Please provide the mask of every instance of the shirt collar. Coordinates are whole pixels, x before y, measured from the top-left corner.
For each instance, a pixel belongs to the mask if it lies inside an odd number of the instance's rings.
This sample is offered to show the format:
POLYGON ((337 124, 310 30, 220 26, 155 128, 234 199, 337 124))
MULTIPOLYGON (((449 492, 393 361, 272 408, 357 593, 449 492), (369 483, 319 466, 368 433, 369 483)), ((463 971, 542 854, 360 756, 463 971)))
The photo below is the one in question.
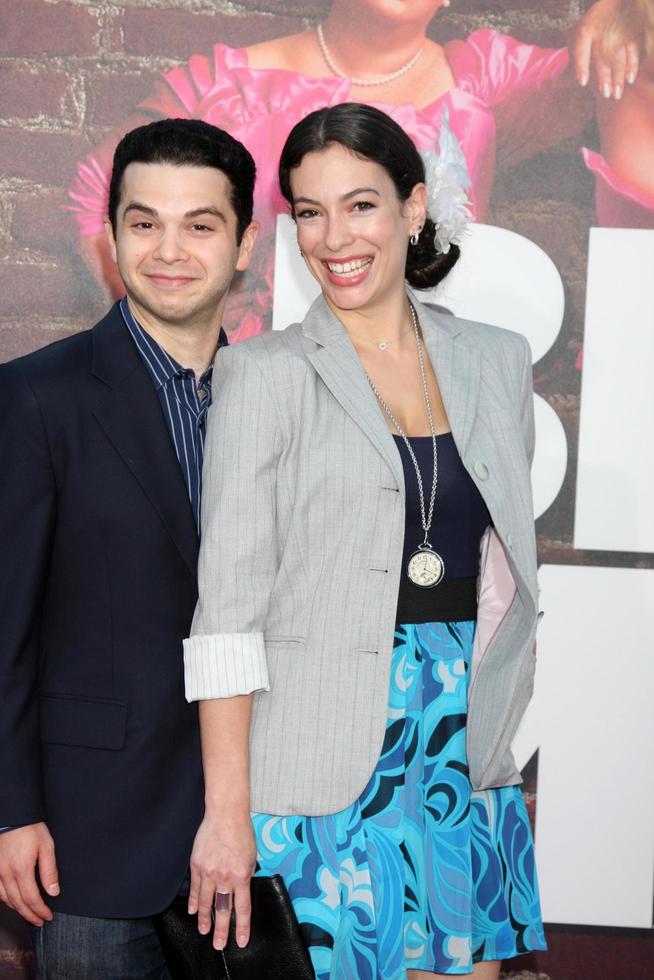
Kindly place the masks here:
MULTIPOLYGON (((175 376, 188 370, 181 365, 164 350, 151 335, 144 330, 132 314, 126 296, 119 302, 119 307, 124 320, 151 377, 157 390, 165 385, 175 376)), ((210 388, 213 369, 213 364, 210 364, 201 377, 199 384, 210 388)), ((218 348, 228 345, 227 336, 221 327, 218 348)))

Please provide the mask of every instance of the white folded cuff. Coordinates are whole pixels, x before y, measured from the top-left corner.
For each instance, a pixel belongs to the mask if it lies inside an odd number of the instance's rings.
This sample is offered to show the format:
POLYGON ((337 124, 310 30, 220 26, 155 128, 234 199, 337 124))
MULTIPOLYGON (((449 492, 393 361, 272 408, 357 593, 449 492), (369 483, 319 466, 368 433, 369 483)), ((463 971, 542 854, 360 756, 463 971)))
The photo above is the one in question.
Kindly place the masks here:
POLYGON ((189 702, 237 696, 251 693, 258 690, 270 690, 263 633, 233 633, 235 634, 194 635, 184 641, 185 690, 186 698, 189 702))

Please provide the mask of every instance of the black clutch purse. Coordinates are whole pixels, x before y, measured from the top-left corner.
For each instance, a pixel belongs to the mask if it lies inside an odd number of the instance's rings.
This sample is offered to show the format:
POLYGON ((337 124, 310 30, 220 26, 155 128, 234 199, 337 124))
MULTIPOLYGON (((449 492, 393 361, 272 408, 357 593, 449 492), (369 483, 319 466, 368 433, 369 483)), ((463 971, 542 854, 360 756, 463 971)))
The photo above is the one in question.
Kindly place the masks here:
POLYGON ((251 882, 252 913, 250 941, 244 949, 237 946, 234 936, 234 920, 233 915, 227 944, 223 951, 216 951, 212 945, 212 932, 202 936, 197 930, 197 917, 187 913, 187 899, 179 896, 166 911, 155 917, 154 924, 173 980, 315 980, 315 974, 287 890, 280 875, 266 877, 252 877, 251 882))

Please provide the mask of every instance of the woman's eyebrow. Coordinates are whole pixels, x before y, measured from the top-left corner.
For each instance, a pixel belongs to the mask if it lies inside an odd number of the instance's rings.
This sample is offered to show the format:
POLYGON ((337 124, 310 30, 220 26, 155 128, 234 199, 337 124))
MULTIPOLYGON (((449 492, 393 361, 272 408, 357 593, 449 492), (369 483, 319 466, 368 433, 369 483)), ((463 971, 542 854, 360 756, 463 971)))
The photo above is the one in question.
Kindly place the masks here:
MULTIPOLYGON (((380 193, 375 188, 369 187, 358 187, 344 194, 340 198, 340 200, 347 200, 362 193, 370 193, 374 194, 378 197, 380 197, 380 193)), ((319 201, 306 197, 295 197, 293 203, 296 205, 302 203, 316 205, 320 203, 319 201)))

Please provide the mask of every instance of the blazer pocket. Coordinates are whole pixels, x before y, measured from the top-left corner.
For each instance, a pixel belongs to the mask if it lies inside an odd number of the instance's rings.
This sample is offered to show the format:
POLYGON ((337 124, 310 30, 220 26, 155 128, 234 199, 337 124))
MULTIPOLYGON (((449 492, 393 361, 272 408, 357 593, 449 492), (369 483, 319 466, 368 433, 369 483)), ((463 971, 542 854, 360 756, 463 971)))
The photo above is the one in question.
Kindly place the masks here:
POLYGON ((41 741, 48 743, 116 751, 124 747, 125 740, 127 705, 123 702, 109 699, 75 697, 63 695, 41 695, 40 707, 41 741))
POLYGON ((264 643, 267 647, 268 645, 283 644, 304 645, 306 642, 306 638, 302 636, 292 635, 285 635, 264 633, 264 643))

